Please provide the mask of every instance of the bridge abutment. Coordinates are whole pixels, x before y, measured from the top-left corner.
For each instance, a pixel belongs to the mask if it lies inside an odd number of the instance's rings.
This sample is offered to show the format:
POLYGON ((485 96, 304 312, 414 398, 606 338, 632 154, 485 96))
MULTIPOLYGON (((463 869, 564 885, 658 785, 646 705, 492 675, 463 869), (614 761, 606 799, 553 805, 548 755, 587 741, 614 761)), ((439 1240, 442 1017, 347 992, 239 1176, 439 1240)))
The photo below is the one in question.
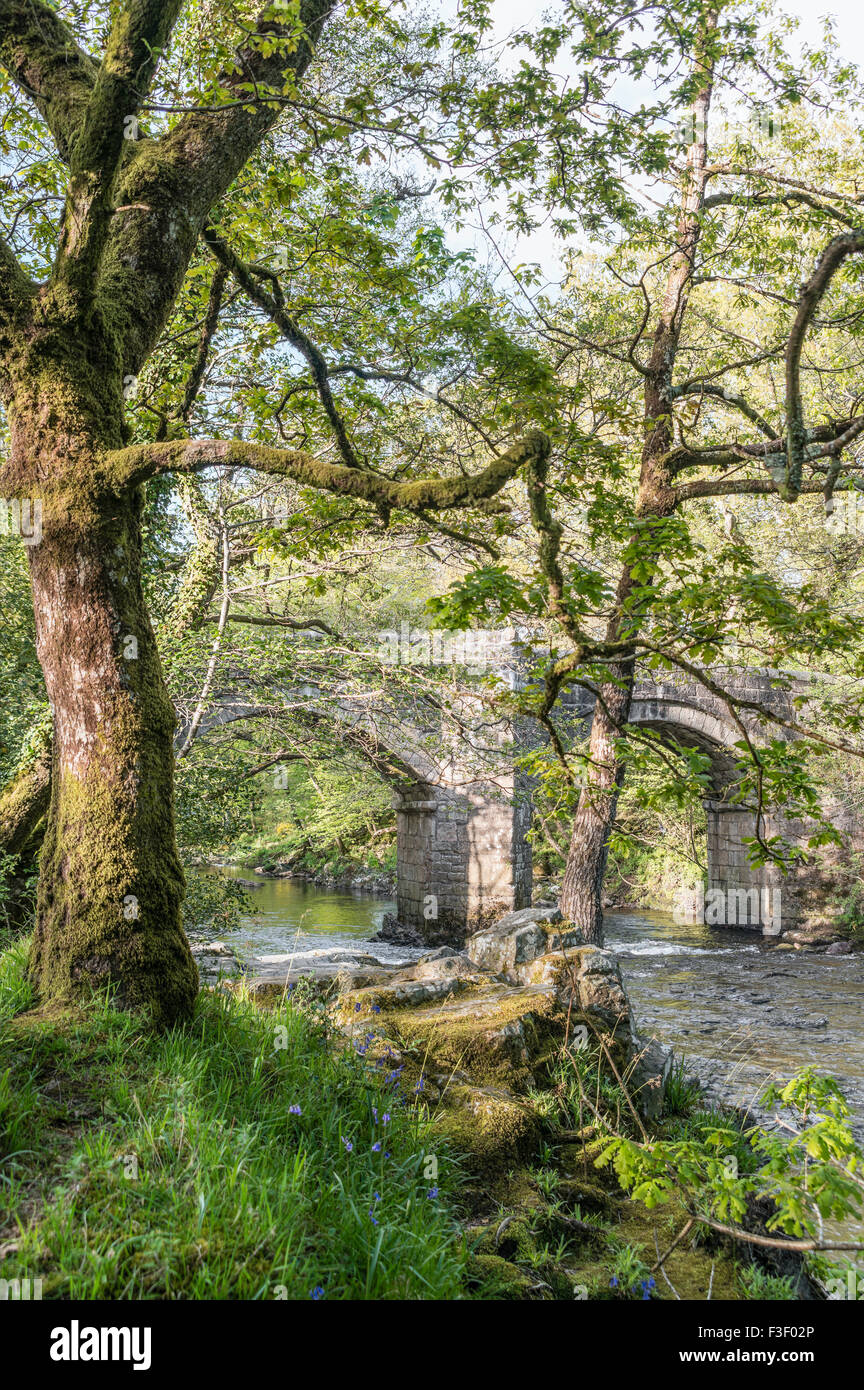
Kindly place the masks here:
MULTIPOLYGON (((784 907, 789 908, 784 890, 784 877, 777 865, 770 863, 756 867, 750 865, 744 839, 753 837, 756 830, 755 814, 746 807, 714 799, 704 801, 707 817, 707 858, 708 880, 705 893, 704 919, 709 925, 750 929, 769 935, 777 935, 792 923, 784 920, 784 907)), ((769 818, 763 818, 762 839, 789 831, 769 818)))
POLYGON ((429 944, 459 943, 503 914, 530 905, 532 881, 531 849, 525 837, 530 825, 530 801, 520 787, 491 790, 480 785, 456 790, 420 784, 399 791, 394 798, 397 826, 397 923, 417 933, 429 944))

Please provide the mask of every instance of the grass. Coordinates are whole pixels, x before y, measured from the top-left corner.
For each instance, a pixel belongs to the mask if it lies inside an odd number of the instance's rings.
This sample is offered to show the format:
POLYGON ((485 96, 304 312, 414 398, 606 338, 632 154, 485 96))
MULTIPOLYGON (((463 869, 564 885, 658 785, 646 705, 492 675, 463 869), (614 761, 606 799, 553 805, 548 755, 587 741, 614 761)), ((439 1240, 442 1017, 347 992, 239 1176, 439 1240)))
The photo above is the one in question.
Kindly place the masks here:
POLYGON ((698 1106, 701 1096, 701 1089, 697 1078, 689 1072, 686 1062, 686 1058, 682 1053, 681 1057, 676 1057, 667 1080, 664 1098, 664 1113, 668 1116, 686 1116, 698 1106))
POLYGON ((739 1277, 745 1299, 749 1301, 795 1301, 797 1297, 794 1281, 788 1277, 772 1275, 753 1265, 741 1267, 739 1277))
MULTIPOLYGON (((463 1297, 465 1245, 444 1201, 446 1174, 429 1183, 426 1119, 399 1095, 398 1079, 387 1088, 353 1047, 330 1047, 321 1014, 302 997, 264 1014, 242 999, 204 991, 190 1026, 155 1036, 101 1000, 73 1013, 51 1016, 19 1012, 30 1004, 23 976, 24 948, 19 944, 0 958, 0 1278, 43 1279, 43 1298, 124 1299, 451 1299, 463 1297)), ((437 1144, 438 1166, 453 1175, 437 1144)))

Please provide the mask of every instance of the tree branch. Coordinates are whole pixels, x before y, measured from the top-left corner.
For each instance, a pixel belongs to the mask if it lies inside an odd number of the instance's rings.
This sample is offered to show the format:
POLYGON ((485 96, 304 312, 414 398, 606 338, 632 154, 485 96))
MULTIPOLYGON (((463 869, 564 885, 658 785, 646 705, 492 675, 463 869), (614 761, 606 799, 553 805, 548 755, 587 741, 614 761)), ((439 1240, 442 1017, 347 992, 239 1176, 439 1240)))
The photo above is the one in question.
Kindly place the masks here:
POLYGON ((100 68, 77 135, 70 147, 71 178, 64 214, 58 270, 59 278, 79 283, 91 282, 110 225, 112 189, 124 148, 128 148, 128 120, 137 114, 182 5, 182 0, 128 0, 114 20, 100 68))
POLYGON ((196 353, 196 357, 185 386, 183 399, 179 412, 179 418, 185 422, 188 420, 203 380, 213 338, 216 332, 228 273, 222 266, 217 266, 210 287, 207 308, 199 337, 196 353))
POLYGON ((277 276, 272 271, 265 272, 273 283, 275 293, 269 294, 257 280, 251 268, 245 265, 213 228, 204 230, 204 240, 222 267, 230 273, 253 302, 264 311, 290 344, 305 358, 311 370, 322 405, 334 432, 340 453, 347 467, 360 468, 365 466, 358 457, 349 438, 344 421, 336 406, 330 386, 328 365, 323 355, 285 308, 277 276))
POLYGON ((526 464, 547 458, 551 443, 541 431, 530 431, 476 475, 397 482, 368 471, 328 463, 302 451, 278 449, 242 440, 181 440, 132 446, 122 450, 109 451, 101 456, 106 483, 119 493, 165 472, 192 473, 216 466, 251 469, 272 476, 288 478, 300 484, 367 502, 380 509, 396 509, 415 513, 473 506, 495 495, 526 464))
POLYGON ((705 395, 720 400, 736 409, 753 423, 770 439, 774 439, 776 432, 760 413, 739 395, 707 382, 690 381, 672 388, 670 394, 673 400, 692 395, 705 395))
POLYGON ((98 281, 98 293, 125 346, 124 371, 136 373, 154 345, 181 285, 196 242, 212 210, 277 119, 282 107, 277 99, 303 75, 335 0, 301 0, 299 22, 281 24, 270 18, 259 18, 255 34, 238 54, 237 67, 221 76, 220 85, 226 95, 236 94, 238 102, 189 112, 158 141, 142 139, 118 179, 115 211, 98 281), (253 102, 246 99, 250 82, 264 99, 253 102))
POLYGON ((78 46, 71 30, 52 8, 38 0, 12 0, 0 6, 0 63, 23 92, 30 97, 48 126, 62 158, 68 162, 71 145, 81 128, 82 115, 94 89, 98 68, 93 59, 78 46))
POLYGON ((794 502, 801 491, 803 464, 808 454, 800 386, 800 359, 807 330, 818 306, 827 290, 834 275, 848 256, 864 250, 864 232, 857 230, 836 236, 825 248, 809 281, 802 287, 798 309, 789 336, 786 353, 786 464, 778 483, 778 492, 785 501, 794 502))
MULTIPOLYGON (((252 615, 240 613, 228 613, 227 621, 256 626, 278 627, 295 631, 318 631, 329 635, 338 640, 343 640, 342 635, 321 619, 297 620, 282 616, 268 615, 252 615)), ((208 617, 207 622, 218 622, 218 616, 208 617)))
MULTIPOLYGON (((725 479, 702 479, 683 484, 675 489, 676 500, 682 502, 689 499, 733 495, 757 495, 776 494, 777 486, 772 478, 748 479, 725 479)), ((806 495, 824 492, 825 484, 823 480, 803 482, 799 489, 799 495, 806 495)), ((850 485, 834 486, 833 491, 852 490, 850 485)))
POLYGON ((706 209, 725 205, 736 206, 767 206, 779 204, 788 205, 793 202, 802 203, 818 211, 823 212, 851 228, 858 226, 855 219, 805 191, 791 189, 786 192, 777 194, 732 192, 714 194, 706 198, 704 205, 706 209))
POLYGON ((12 250, 4 238, 0 236, 0 329, 13 320, 18 310, 36 290, 36 286, 30 280, 24 272, 12 250))

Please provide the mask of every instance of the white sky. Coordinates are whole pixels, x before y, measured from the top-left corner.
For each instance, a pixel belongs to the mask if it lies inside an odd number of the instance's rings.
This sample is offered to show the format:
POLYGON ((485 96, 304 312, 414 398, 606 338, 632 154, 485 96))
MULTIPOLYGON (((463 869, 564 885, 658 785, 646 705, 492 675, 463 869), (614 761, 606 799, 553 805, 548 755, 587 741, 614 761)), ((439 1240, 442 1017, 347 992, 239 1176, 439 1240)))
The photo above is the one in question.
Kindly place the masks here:
MULTIPOLYGON (((800 20, 797 33, 801 42, 816 45, 821 40, 821 19, 828 14, 835 16, 835 31, 841 55, 864 69, 864 0, 778 0, 778 8, 800 20)), ((495 0, 493 14, 496 22, 495 37, 503 38, 516 29, 527 28, 557 8, 555 0, 495 0)), ((518 246, 509 245, 508 250, 519 262, 537 261, 551 281, 560 277, 559 243, 550 231, 541 229, 530 237, 519 239, 518 246)), ((466 234, 448 237, 449 242, 462 246, 478 245, 477 236, 466 230, 466 234)), ((448 17, 452 17, 456 9, 457 0, 437 0, 448 17)), ((793 49, 793 40, 790 35, 789 47, 793 49)))
MULTIPOLYGON (((854 59, 864 48, 864 8, 859 0, 780 0, 779 8, 800 18, 802 22, 801 30, 805 39, 813 41, 818 37, 820 16, 833 13, 837 18, 837 31, 845 52, 854 59)), ((514 27, 525 27, 553 6, 536 0, 496 0, 495 15, 500 31, 505 33, 514 27)))

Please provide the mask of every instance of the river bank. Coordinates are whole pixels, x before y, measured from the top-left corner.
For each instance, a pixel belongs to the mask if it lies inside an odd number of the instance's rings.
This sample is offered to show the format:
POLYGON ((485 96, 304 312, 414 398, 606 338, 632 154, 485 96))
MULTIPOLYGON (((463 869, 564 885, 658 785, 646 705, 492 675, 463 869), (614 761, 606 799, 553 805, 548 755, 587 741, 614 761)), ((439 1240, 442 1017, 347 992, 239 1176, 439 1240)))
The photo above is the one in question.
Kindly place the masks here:
MULTIPOLYGON (((471 962, 457 959, 447 964, 448 950, 426 953, 417 948, 401 947, 401 959, 383 965, 381 952, 390 948, 373 939, 374 927, 389 904, 371 904, 367 898, 344 898, 340 909, 356 919, 350 936, 342 932, 321 932, 319 916, 326 918, 331 910, 313 889, 275 882, 269 888, 274 900, 289 894, 293 921, 275 922, 274 903, 264 903, 264 937, 251 935, 244 946, 249 977, 248 987, 259 1000, 281 996, 304 976, 315 976, 323 993, 346 996, 338 1007, 351 1032, 355 1023, 346 1002, 354 999, 360 1011, 355 1025, 375 1035, 366 1044, 373 1049, 384 1036, 403 1064, 410 1064, 410 1048, 405 1051, 406 1033, 415 1030, 415 1042, 434 1063, 433 1072, 440 1077, 449 1075, 448 1068, 461 1071, 460 1087, 488 1080, 490 1064, 500 1105, 502 1081, 506 1100, 524 1108, 525 1066, 531 1074, 531 1104, 539 1106, 540 1127, 528 1147, 508 1149, 506 1141, 501 1147, 501 1158, 511 1176, 506 1183, 485 1173, 476 1191, 493 1193, 499 1222, 541 1221, 540 1211, 550 1199, 550 1193, 574 1191, 577 1180, 593 1188, 594 1214, 606 1226, 608 1239, 621 1242, 623 1225, 630 1232, 625 1244, 640 1254, 631 1256, 649 1270, 657 1259, 648 1259, 656 1235, 662 1250, 668 1212, 652 1216, 624 1197, 617 1183, 596 1173, 591 1154, 582 1154, 579 1173, 567 1169, 573 1161, 573 1150, 557 1142, 553 1127, 544 1131, 544 1124, 559 1105, 560 1076, 549 1091, 551 1075, 548 1069, 548 1017, 539 1024, 534 1016, 537 1000, 530 1001, 528 1021, 519 1011, 519 1000, 511 998, 506 1006, 500 997, 489 997, 484 1004, 482 982, 470 978, 471 962), (473 1066, 458 1065, 466 1044, 466 1014, 474 1020, 469 1032, 482 1033, 481 1077, 472 1074, 473 1066), (397 1010, 388 1006, 384 995, 373 996, 379 1012, 373 1016, 364 1012, 376 988, 404 992, 397 1010), (522 1072, 522 1091, 507 1072, 516 1057, 522 1072), (531 1039, 545 1038, 547 1048, 531 1061, 531 1039), (448 1051, 446 1037, 456 1023, 459 1043, 448 1051), (256 954, 249 949, 265 938, 269 949, 256 954), (517 1017, 499 1017, 498 1010, 517 1007, 517 1017), (521 1195, 512 1187, 512 1174, 520 1173, 521 1195), (434 976, 433 996, 421 997, 434 976), (504 1046, 505 1063, 494 1056, 504 1046), (598 1208, 598 1190, 605 1196, 598 1208)), ((739 1030, 739 1048, 731 1054, 723 1045, 728 1033, 701 1033, 697 1010, 703 1006, 687 981, 703 967, 734 977, 737 970, 752 971, 752 954, 764 955, 766 970, 789 958, 802 970, 808 958, 796 952, 778 951, 775 943, 763 952, 752 938, 742 940, 742 934, 716 933, 705 939, 694 928, 678 930, 673 922, 659 913, 639 918, 610 913, 608 926, 610 941, 616 949, 627 990, 633 995, 640 1034, 666 1039, 669 1010, 677 1010, 679 1029, 672 1040, 703 1087, 699 1095, 678 1069, 669 1112, 661 1123, 671 1126, 671 1132, 703 1123, 717 1123, 717 1113, 732 1114, 731 1105, 752 1116, 754 1096, 771 1076, 788 1076, 814 1057, 807 1045, 806 1011, 791 1012, 791 999, 784 995, 786 1010, 779 999, 773 1004, 775 1032, 785 1030, 794 1045, 775 1055, 773 1069, 759 1061, 760 1032, 748 1028, 741 1012, 744 994, 727 983, 724 998, 729 1033, 739 1030), (749 1041, 750 1070, 745 1069, 743 1048, 745 1036, 749 1041), (657 996, 656 1010, 645 1008, 645 999, 657 996), (691 1013, 687 1012, 690 993, 694 995, 691 1013)), ((724 1297, 747 1296, 744 1279, 774 1278, 776 1273, 743 1261, 734 1250, 730 1252, 736 1292, 725 1292, 724 1297)), ((466 1230, 488 1225, 489 1210, 474 1198, 470 1181, 462 1195, 466 1230)), ((589 1260, 582 1268, 593 1298, 599 1296, 598 1269, 609 1270, 609 1247, 601 1242, 600 1265, 589 1260)), ((470 1159, 472 1143, 485 1143, 481 1124, 471 1121, 460 1133, 460 1143, 470 1159)), ((530 1246, 523 1241, 513 1277, 524 1275, 531 1259, 530 1246)), ((825 960, 825 969, 834 970, 837 982, 843 978, 837 970, 849 961, 825 960)), ((429 1096, 440 1100, 433 1076, 423 1078, 429 1096)), ((560 1269, 546 1282, 551 1289, 564 1288, 560 1269)), ((816 1016, 811 1020, 820 1036, 833 1037, 816 1016)), ((857 1108, 858 1098, 848 1067, 841 1077, 845 1084, 852 1080, 853 1103, 857 1108)), ((704 1268, 697 1262, 695 1278, 710 1277, 710 1263, 704 1268)), ((614 1074, 603 1080, 603 1089, 618 1086, 614 1074)), ((628 1103, 620 1092, 616 1102, 619 1115, 628 1103)), ((602 1072, 599 1058, 593 1059, 595 1082, 602 1072)), ((572 1283, 572 1250, 565 1265, 572 1283)), ((848 1050, 848 1039, 838 1038, 833 1043, 848 1050)), ((516 1131, 520 1135, 524 1117, 520 1108, 516 1131)), ((760 1297, 777 1296, 784 1286, 773 1286, 773 1296, 764 1293, 760 1297)), ((572 1122, 572 1130, 584 1131, 584 1124, 572 1122)), ((583 1220, 564 1210, 566 1220, 583 1220)), ((527 1286, 517 1280, 515 1287, 526 1293, 527 1286)), ((686 1297, 705 1297, 704 1293, 687 1292, 686 1297)), ((795 977, 795 968, 780 978, 795 977)), ((835 1051, 829 1060, 838 1061, 835 1051)), ((283 911, 289 906, 283 897, 283 911)), ((749 1000, 758 1009, 758 1000, 749 1000)))

